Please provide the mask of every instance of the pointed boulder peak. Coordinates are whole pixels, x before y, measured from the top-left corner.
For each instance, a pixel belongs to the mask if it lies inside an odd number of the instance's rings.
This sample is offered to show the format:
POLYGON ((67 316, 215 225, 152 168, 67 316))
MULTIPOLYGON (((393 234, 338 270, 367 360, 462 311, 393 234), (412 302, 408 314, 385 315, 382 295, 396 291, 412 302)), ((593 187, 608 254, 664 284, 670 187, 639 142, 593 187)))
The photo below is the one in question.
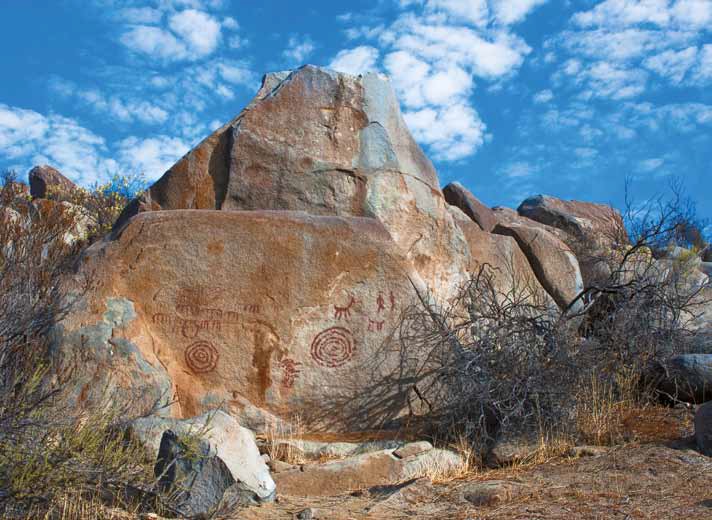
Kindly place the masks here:
POLYGON ((172 209, 273 210, 299 210, 318 215, 362 216, 368 213, 366 182, 369 178, 383 171, 394 171, 413 178, 436 190, 439 184, 434 168, 408 131, 393 90, 387 78, 377 74, 354 76, 308 65, 290 72, 285 71, 267 74, 256 97, 239 115, 209 136, 175 164, 145 194, 126 209, 117 225, 122 226, 130 216, 142 211, 172 209))
POLYGON ((463 185, 458 182, 454 182, 449 184, 443 189, 443 193, 448 204, 459 208, 485 231, 491 232, 497 223, 497 220, 492 210, 483 204, 468 190, 463 185))
POLYGON ((76 189, 76 185, 56 169, 48 165, 40 165, 34 167, 29 171, 28 176, 30 187, 30 193, 33 198, 46 198, 50 195, 56 194, 59 192, 69 192, 76 189))
POLYGON ((557 228, 578 238, 595 236, 599 242, 604 241, 609 243, 627 239, 627 237, 620 237, 624 232, 623 219, 618 211, 607 205, 573 200, 569 201, 546 195, 535 195, 524 200, 517 210, 519 214, 541 223, 557 228))

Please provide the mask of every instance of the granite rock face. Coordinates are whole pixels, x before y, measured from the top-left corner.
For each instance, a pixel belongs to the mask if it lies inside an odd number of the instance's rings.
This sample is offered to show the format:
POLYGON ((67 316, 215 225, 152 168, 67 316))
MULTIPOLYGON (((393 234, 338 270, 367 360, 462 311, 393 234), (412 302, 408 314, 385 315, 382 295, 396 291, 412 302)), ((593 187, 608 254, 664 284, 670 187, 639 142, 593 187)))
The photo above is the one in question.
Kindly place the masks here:
POLYGON ((404 403, 397 387, 381 382, 399 365, 389 345, 401 311, 413 302, 415 286, 424 287, 417 274, 378 220, 359 217, 318 217, 301 212, 247 211, 180 211, 147 212, 133 218, 118 236, 96 245, 84 259, 83 272, 94 273, 95 287, 57 331, 58 378, 73 372, 81 380, 75 396, 80 403, 112 396, 120 402, 131 396, 131 408, 144 413, 154 405, 174 402, 167 412, 177 417, 192 417, 221 406, 246 426, 262 431, 271 420, 299 415, 312 426, 334 431, 374 427, 397 415, 404 403), (392 401, 386 406, 388 392, 392 392, 392 401))
POLYGON ((402 378, 397 329, 403 311, 423 296, 446 303, 484 263, 493 266, 500 291, 524 286, 563 307, 573 297, 580 279, 574 258, 550 239, 544 245, 521 232, 489 233, 499 216, 459 189, 469 204, 450 205, 441 191, 435 169, 409 133, 388 80, 379 74, 352 76, 309 66, 294 71, 268 74, 255 98, 239 115, 202 141, 125 209, 110 235, 87 251, 78 274, 95 280, 93 289, 55 330, 56 378, 73 376, 80 382, 72 396, 79 404, 115 399, 139 416, 159 408, 173 418, 189 418, 220 408, 257 432, 299 416, 310 431, 346 432, 397 424, 407 409, 407 393, 397 381, 402 378))
POLYGON ((30 187, 30 195, 34 198, 45 198, 52 193, 68 192, 77 188, 75 184, 56 169, 47 165, 40 165, 31 169, 28 175, 30 187))
POLYGON ((128 206, 117 222, 117 228, 123 227, 132 215, 147 211, 181 209, 306 211, 310 215, 368 217, 380 220, 429 286, 440 296, 445 296, 461 281, 468 250, 464 238, 448 212, 435 170, 406 127, 393 91, 387 79, 379 74, 352 76, 306 65, 292 72, 267 74, 255 99, 234 119, 211 135, 180 160, 143 195, 128 206))
POLYGON ((448 203, 459 208, 479 226, 483 230, 487 232, 491 232, 497 223, 496 217, 492 211, 478 200, 473 194, 458 182, 453 182, 443 188, 443 193, 448 203))
POLYGON ((573 200, 569 201, 546 195, 537 195, 528 198, 521 203, 517 210, 520 215, 564 231, 575 237, 595 237, 596 240, 610 244, 628 238, 621 235, 625 230, 621 213, 607 205, 573 200))
MULTIPOLYGON (((513 237, 526 256, 537 278, 546 291, 554 299, 561 309, 567 309, 574 300, 584 288, 582 276, 576 256, 566 244, 544 229, 517 224, 498 224, 495 228, 495 233, 513 237)), ((577 311, 582 307, 583 302, 577 301, 570 310, 577 311)))

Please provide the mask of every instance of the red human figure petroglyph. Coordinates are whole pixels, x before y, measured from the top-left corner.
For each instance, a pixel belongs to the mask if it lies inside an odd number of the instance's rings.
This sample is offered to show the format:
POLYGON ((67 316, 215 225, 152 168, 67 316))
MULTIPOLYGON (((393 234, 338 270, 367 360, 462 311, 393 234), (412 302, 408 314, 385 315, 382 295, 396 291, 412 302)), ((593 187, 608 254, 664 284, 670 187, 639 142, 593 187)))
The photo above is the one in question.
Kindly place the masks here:
POLYGON ((384 310, 385 310, 385 301, 381 292, 380 291, 376 300, 377 306, 377 312, 379 313, 384 310))
POLYGON ((396 300, 394 295, 392 291, 391 290, 389 295, 390 305, 390 310, 393 311, 395 310, 396 306, 396 300))
POLYGON ((338 320, 342 319, 348 320, 351 316, 351 309, 356 303, 355 297, 351 296, 349 303, 345 306, 340 306, 334 305, 334 318, 338 320))

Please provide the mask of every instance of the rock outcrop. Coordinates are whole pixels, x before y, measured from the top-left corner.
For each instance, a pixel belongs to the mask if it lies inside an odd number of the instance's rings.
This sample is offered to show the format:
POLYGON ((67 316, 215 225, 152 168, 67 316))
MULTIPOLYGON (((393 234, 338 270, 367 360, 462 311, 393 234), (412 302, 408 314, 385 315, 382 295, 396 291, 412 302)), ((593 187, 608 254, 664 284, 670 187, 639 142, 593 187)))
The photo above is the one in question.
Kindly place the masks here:
POLYGON ((568 201, 546 195, 537 195, 528 198, 521 203, 517 210, 520 215, 549 226, 554 227, 568 233, 574 237, 583 238, 604 242, 609 245, 624 239, 625 230, 620 212, 607 205, 572 200, 568 201))
POLYGON ((280 493, 295 496, 333 496, 360 489, 391 484, 395 484, 426 476, 436 468, 444 474, 453 473, 462 468, 465 463, 461 456, 451 451, 433 448, 425 449, 421 446, 415 446, 419 449, 404 452, 400 458, 394 450, 386 450, 359 455, 342 460, 331 461, 321 464, 306 464, 298 468, 275 475, 275 480, 280 493))
POLYGON ((478 200, 473 194, 458 182, 453 182, 443 188, 443 193, 448 203, 459 208, 479 226, 483 231, 490 232, 493 230, 497 223, 496 217, 492 211, 478 200))
POLYGON ((30 187, 30 195, 34 198, 45 198, 49 195, 56 195, 65 192, 70 192, 77 188, 75 184, 56 169, 47 165, 40 165, 31 169, 28 175, 30 187))
POLYGON ((147 211, 181 209, 304 211, 312 215, 378 218, 430 288, 443 298, 461 280, 467 255, 465 240, 450 216, 433 166, 411 136, 401 115, 398 103, 387 79, 380 74, 367 74, 357 77, 309 66, 290 72, 267 74, 254 101, 234 119, 208 137, 179 161, 143 195, 129 205, 117 222, 118 229, 133 215, 147 211))
POLYGON ((252 429, 263 431, 272 424, 299 416, 309 431, 341 432, 398 425, 407 407, 397 329, 403 311, 423 297, 446 303, 484 263, 493 267, 500 291, 525 286, 565 307, 580 286, 575 259, 553 238, 531 240, 527 230, 489 233, 496 215, 466 196, 472 216, 449 204, 441 192, 435 169, 409 134, 387 78, 374 73, 356 77, 308 66, 294 71, 267 75, 255 99, 236 117, 189 152, 123 212, 111 235, 87 251, 78 275, 94 281, 93 288, 55 331, 55 378, 62 380, 71 374, 79 383, 71 396, 80 404, 111 398, 141 416, 160 406, 173 417, 186 419, 220 407, 252 429))
MULTIPOLYGON (((513 237, 528 259, 533 270, 541 284, 561 308, 566 310, 583 289, 583 281, 577 259, 569 247, 555 236, 543 229, 517 224, 499 224, 494 228, 495 233, 513 237)), ((570 310, 575 311, 582 307, 583 302, 577 301, 570 310)))
POLYGON ((189 418, 220 406, 257 431, 274 418, 296 415, 328 429, 375 427, 396 415, 403 402, 398 389, 381 383, 399 365, 388 345, 402 310, 412 303, 413 287, 423 283, 379 221, 358 217, 318 217, 301 212, 247 211, 164 211, 143 213, 133 218, 115 239, 97 245, 85 260, 82 272, 94 274, 96 288, 64 323, 57 341, 62 365, 58 377, 71 371, 80 381, 76 400, 101 399, 107 392, 121 400, 136 393, 132 408, 144 412, 154 404, 174 400, 172 414, 189 418), (341 423, 350 414, 350 423, 341 423))

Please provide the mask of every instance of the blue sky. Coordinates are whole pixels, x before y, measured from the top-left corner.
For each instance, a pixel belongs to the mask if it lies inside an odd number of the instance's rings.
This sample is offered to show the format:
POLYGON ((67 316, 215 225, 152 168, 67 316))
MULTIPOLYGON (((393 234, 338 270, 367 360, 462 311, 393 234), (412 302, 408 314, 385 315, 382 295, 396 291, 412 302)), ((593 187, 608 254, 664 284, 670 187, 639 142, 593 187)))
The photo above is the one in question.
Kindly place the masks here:
POLYGON ((391 76, 410 129, 436 165, 442 184, 459 179, 487 204, 516 206, 526 196, 539 193, 622 205, 625 176, 632 177, 635 197, 641 201, 665 189, 672 175, 681 177, 703 217, 712 218, 712 0, 378 0, 353 2, 242 0, 5 0, 0 3, 0 62, 4 73, 0 86, 0 169, 13 168, 23 173, 35 163, 51 163, 77 181, 88 185, 116 173, 143 173, 153 180, 198 141, 239 112, 256 92, 262 73, 311 63, 349 72, 379 70, 391 76))

